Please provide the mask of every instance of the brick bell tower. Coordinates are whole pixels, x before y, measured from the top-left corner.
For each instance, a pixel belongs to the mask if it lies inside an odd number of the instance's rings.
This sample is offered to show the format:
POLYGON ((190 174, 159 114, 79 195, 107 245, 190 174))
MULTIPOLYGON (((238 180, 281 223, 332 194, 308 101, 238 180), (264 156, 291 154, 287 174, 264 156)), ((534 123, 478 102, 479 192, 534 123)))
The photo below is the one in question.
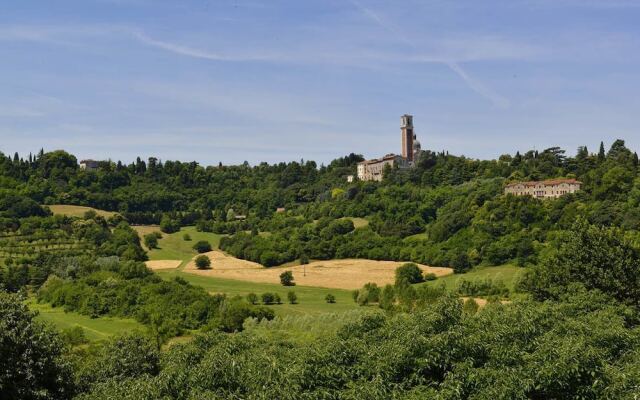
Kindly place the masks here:
POLYGON ((402 153, 402 157, 409 161, 414 161, 414 148, 413 150, 414 137, 413 116, 406 114, 401 117, 401 131, 402 153))

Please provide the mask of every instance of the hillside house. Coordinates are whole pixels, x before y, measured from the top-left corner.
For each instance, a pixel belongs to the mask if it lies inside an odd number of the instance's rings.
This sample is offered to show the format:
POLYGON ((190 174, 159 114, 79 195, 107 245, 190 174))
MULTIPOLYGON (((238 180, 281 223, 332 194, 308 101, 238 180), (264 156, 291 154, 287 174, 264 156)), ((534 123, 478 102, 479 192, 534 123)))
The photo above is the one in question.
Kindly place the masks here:
POLYGON ((506 194, 511 194, 517 196, 531 196, 537 198, 558 198, 564 195, 578 192, 581 188, 582 182, 572 179, 557 179, 553 180, 522 182, 517 182, 506 185, 504 192, 506 194))
POLYGON ((89 160, 81 160, 79 164, 80 169, 83 170, 90 171, 94 171, 98 169, 99 167, 99 163, 98 161, 87 159, 89 160))

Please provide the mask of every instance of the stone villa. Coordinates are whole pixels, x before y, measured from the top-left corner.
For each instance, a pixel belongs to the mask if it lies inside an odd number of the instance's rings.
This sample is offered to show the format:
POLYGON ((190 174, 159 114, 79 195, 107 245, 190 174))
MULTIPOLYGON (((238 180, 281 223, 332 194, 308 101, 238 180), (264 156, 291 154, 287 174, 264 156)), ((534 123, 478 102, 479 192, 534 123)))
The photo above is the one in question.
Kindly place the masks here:
POLYGON ((392 168, 396 167, 404 169, 413 167, 421 151, 421 145, 414 132, 413 121, 413 116, 405 114, 401 118, 401 133, 402 155, 388 154, 381 158, 368 160, 359 163, 357 167, 357 176, 359 180, 366 181, 382 181, 384 169, 388 166, 392 168))
POLYGON ((84 160, 80 161, 79 165, 80 169, 88 171, 94 171, 98 169, 99 167, 99 162, 94 160, 88 159, 89 160, 84 160))
POLYGON ((558 198, 564 195, 578 192, 581 188, 582 182, 572 179, 557 179, 553 180, 524 182, 517 182, 506 185, 504 192, 506 194, 512 194, 518 196, 530 196, 538 198, 558 198))

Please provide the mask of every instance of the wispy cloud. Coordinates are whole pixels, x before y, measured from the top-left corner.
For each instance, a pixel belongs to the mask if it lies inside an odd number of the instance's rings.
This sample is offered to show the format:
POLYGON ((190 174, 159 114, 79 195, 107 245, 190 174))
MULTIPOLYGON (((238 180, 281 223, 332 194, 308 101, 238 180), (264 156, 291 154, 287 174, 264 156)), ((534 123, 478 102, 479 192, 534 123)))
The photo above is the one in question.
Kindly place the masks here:
POLYGON ((468 86, 477 93, 484 97, 488 99, 495 105, 501 108, 508 108, 510 105, 510 101, 506 98, 497 93, 480 82, 471 78, 460 66, 457 62, 447 62, 447 66, 459 76, 459 77, 463 79, 468 86))
POLYGON ((565 7, 593 8, 600 9, 618 9, 633 8, 637 9, 640 8, 640 2, 636 0, 523 0, 523 3, 531 6, 546 7, 554 7, 552 8, 565 7))
POLYGON ((33 109, 16 106, 2 106, 0 109, 0 117, 5 118, 34 118, 41 117, 45 115, 43 112, 33 109))
POLYGON ((142 44, 158 48, 180 55, 214 61, 223 61, 227 62, 240 61, 268 61, 281 60, 284 58, 279 56, 253 55, 225 55, 198 49, 169 42, 154 39, 139 31, 131 30, 130 34, 142 44))
MULTIPOLYGON (((485 98, 489 100, 496 106, 502 108, 506 108, 510 106, 510 101, 506 98, 498 94, 480 82, 471 77, 460 65, 458 59, 450 58, 445 54, 442 58, 427 56, 419 56, 413 59, 428 62, 438 62, 446 66, 463 80, 470 89, 485 98)), ((365 16, 377 24, 384 29, 390 32, 400 41, 412 47, 418 55, 420 51, 418 46, 401 32, 392 24, 388 22, 375 12, 369 8, 364 6, 357 0, 349 0, 349 2, 362 12, 365 16)))

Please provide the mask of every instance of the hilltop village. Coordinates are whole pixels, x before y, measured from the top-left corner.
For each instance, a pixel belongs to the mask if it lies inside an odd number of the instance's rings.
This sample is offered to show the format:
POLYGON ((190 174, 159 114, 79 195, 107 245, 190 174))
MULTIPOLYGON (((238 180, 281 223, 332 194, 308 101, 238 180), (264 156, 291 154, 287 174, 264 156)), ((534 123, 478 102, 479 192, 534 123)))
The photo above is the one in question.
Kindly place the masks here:
MULTIPOLYGON (((412 115, 406 114, 401 116, 400 124, 401 138, 401 154, 389 153, 382 157, 358 162, 357 167, 357 179, 361 181, 369 181, 382 182, 386 168, 408 169, 416 167, 423 152, 421 144, 416 135, 412 115)), ((538 181, 510 182, 504 188, 504 194, 511 194, 517 196, 529 196, 542 199, 557 198, 580 191, 583 183, 575 179, 556 178, 538 181)), ((104 162, 87 159, 79 161, 79 169, 86 171, 97 171, 104 162)), ((353 175, 348 175, 346 180, 350 183, 356 179, 353 175)))
MULTIPOLYGON (((421 144, 418 140, 415 132, 412 115, 406 114, 401 117, 401 155, 390 153, 380 158, 361 161, 357 166, 357 178, 362 181, 383 181, 384 172, 387 167, 391 168, 406 169, 415 167, 422 153, 421 144)), ((583 183, 575 179, 565 179, 559 178, 541 181, 513 182, 506 185, 503 193, 518 196, 529 196, 543 199, 550 198, 557 198, 567 194, 578 193, 583 183)), ((354 180, 353 176, 348 176, 349 183, 354 180)))

